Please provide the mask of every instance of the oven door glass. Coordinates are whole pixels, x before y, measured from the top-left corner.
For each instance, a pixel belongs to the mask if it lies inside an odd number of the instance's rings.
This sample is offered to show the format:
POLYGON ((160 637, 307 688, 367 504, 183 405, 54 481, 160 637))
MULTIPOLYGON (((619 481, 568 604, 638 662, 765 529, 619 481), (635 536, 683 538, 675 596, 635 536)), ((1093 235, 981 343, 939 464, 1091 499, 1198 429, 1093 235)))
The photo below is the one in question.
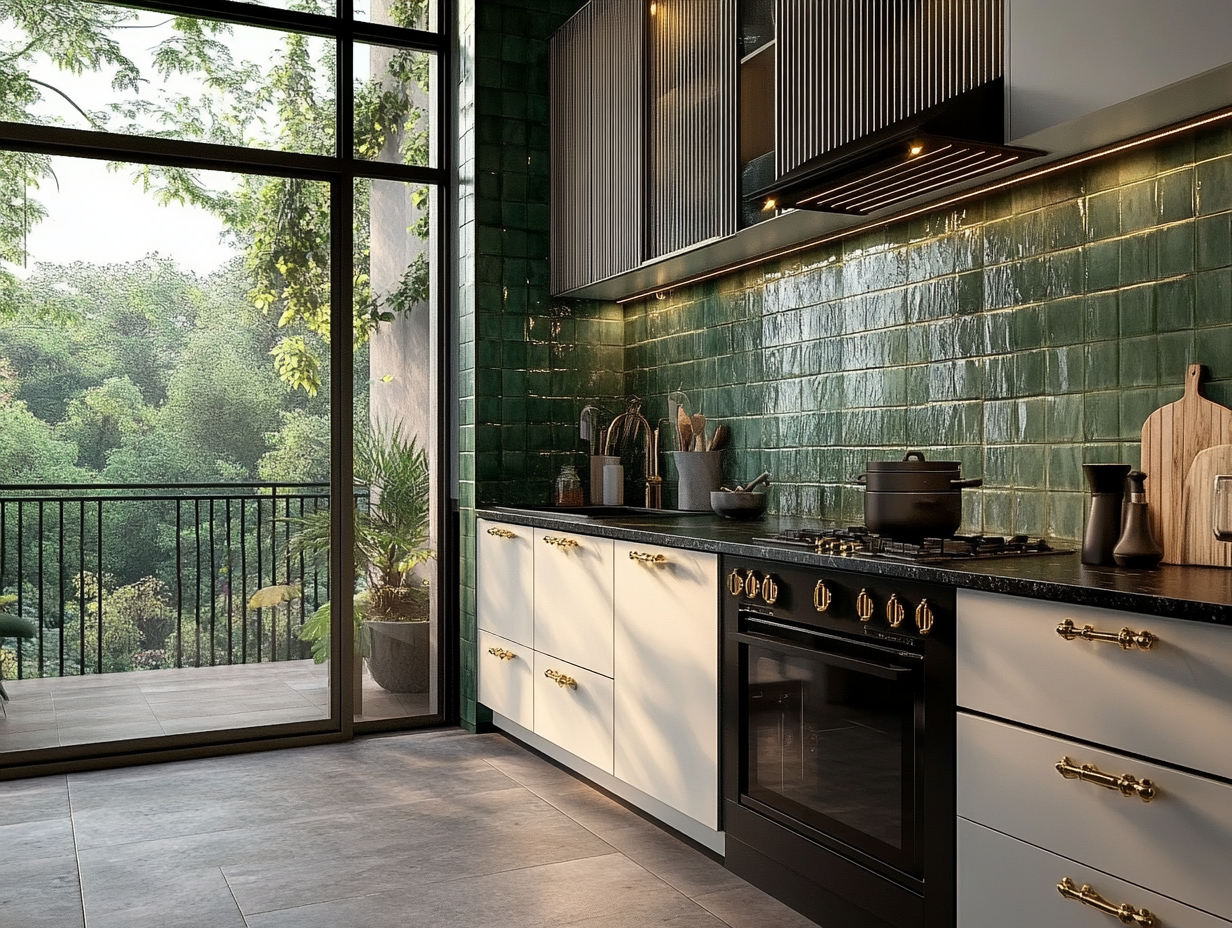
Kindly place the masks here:
POLYGON ((742 635, 744 677, 742 698, 745 766, 742 778, 746 796, 778 817, 831 844, 836 841, 909 873, 915 870, 915 813, 917 785, 916 714, 922 703, 923 661, 916 656, 819 636, 812 647, 742 635))

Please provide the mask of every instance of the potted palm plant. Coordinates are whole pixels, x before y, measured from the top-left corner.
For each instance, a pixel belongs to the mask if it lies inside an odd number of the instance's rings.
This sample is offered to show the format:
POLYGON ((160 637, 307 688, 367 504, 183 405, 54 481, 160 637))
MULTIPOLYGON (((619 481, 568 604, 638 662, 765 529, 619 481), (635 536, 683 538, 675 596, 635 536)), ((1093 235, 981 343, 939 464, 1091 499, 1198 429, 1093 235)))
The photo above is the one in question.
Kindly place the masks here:
MULTIPOLYGON (((430 472, 426 451, 396 426, 387 432, 366 432, 355 440, 355 481, 370 488, 367 506, 356 506, 354 609, 357 647, 366 659, 374 681, 391 692, 420 693, 429 690, 430 581, 416 574, 416 569, 436 556, 428 545, 430 524, 430 472)), ((330 545, 330 511, 322 510, 283 520, 294 527, 286 549, 293 558, 303 554, 327 565, 330 545)), ((314 660, 320 664, 330 657, 330 606, 327 601, 300 628, 299 637, 310 643, 314 660)), ((249 608, 267 608, 299 598, 303 591, 295 584, 270 586, 257 591, 249 601, 249 608)))

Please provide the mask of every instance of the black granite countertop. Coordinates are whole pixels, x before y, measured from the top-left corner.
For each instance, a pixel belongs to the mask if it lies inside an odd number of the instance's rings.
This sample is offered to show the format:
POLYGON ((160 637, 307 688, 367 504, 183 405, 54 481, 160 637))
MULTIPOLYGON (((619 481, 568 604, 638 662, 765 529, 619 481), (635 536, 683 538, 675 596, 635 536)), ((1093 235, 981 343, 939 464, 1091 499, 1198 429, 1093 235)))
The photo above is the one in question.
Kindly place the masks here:
POLYGON ((928 582, 1005 594, 1232 625, 1232 569, 1168 566, 1148 571, 1083 566, 1077 553, 938 564, 916 565, 885 560, 817 555, 808 551, 774 547, 754 541, 786 529, 818 526, 818 522, 769 515, 755 522, 735 522, 713 515, 665 515, 648 519, 582 519, 557 515, 547 511, 532 512, 498 508, 480 508, 477 513, 480 518, 530 526, 713 553, 928 582))

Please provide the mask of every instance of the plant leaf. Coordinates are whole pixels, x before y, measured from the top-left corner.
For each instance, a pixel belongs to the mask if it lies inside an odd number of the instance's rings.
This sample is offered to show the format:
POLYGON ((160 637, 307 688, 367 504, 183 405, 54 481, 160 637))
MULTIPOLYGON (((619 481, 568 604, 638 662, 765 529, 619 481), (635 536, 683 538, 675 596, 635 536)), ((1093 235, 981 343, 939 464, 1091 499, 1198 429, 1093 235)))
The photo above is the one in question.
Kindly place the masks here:
POLYGON ((271 585, 258 590, 250 598, 248 604, 248 610, 275 607, 299 598, 302 592, 298 583, 282 585, 271 585))

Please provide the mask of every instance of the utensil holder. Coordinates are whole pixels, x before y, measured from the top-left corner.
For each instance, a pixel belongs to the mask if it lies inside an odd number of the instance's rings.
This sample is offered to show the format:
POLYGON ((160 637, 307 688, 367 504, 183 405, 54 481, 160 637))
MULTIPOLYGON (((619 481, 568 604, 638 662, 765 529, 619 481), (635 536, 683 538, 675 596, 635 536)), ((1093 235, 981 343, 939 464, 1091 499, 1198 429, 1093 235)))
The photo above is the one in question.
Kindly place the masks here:
POLYGON ((617 455, 590 455, 590 466, 589 499, 590 505, 604 505, 604 466, 611 464, 619 464, 621 458, 617 455))
POLYGON ((712 509, 710 496, 711 492, 719 489, 721 481, 721 451, 711 452, 671 452, 678 474, 678 493, 677 508, 686 511, 708 511, 712 509))

